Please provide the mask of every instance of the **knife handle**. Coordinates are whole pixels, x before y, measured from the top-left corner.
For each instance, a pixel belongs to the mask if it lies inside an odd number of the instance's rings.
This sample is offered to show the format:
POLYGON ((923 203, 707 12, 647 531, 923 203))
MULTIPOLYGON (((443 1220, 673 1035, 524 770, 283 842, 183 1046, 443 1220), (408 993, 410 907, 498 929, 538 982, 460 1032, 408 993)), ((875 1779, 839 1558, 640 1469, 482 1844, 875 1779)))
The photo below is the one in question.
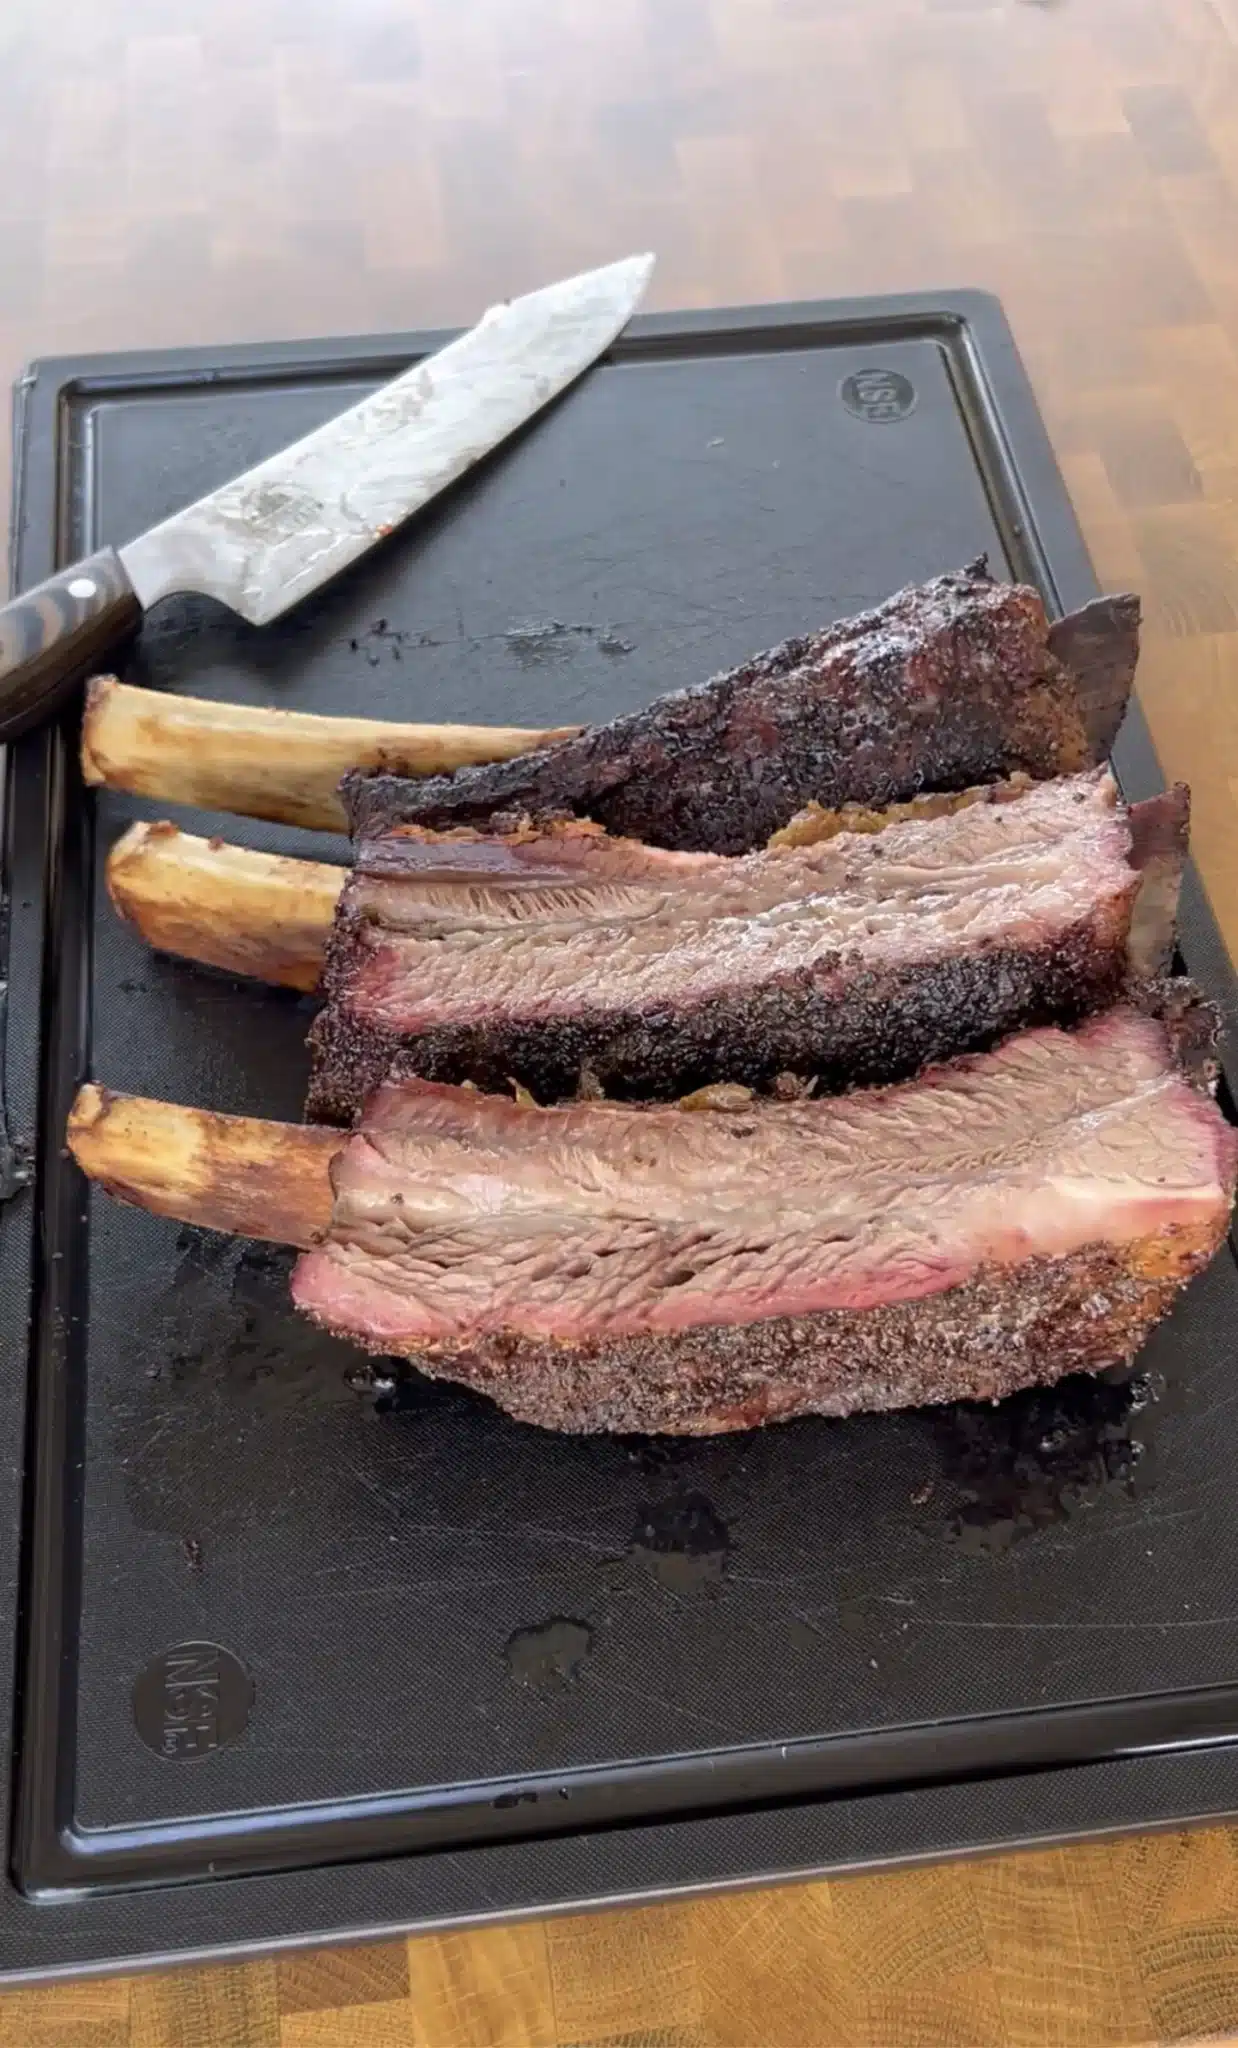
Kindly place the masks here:
POLYGON ((118 554, 110 547, 62 571, 0 607, 0 741, 7 741, 52 716, 69 697, 84 673, 131 635, 141 620, 142 608, 118 554))

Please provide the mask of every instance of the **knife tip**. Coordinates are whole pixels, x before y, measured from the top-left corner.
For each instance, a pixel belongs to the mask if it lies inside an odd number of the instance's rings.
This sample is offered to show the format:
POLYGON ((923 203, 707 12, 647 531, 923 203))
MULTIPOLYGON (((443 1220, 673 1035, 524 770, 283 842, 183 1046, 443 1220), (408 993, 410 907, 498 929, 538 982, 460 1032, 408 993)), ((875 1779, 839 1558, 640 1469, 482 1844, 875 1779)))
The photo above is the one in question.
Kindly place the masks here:
POLYGON ((621 277, 628 281, 631 294, 631 301, 633 310, 647 288, 656 264, 656 252, 646 251, 633 254, 616 262, 611 268, 611 272, 617 279, 621 277))

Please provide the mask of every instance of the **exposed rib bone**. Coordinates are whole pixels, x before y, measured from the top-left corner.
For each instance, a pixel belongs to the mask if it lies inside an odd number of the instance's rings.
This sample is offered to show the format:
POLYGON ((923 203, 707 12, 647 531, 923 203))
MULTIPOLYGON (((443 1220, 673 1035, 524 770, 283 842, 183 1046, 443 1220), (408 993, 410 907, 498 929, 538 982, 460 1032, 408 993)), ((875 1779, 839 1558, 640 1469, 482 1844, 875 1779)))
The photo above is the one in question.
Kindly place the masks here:
POLYGON ((107 861, 107 885, 114 905, 152 947, 230 972, 306 991, 316 989, 337 899, 348 874, 344 868, 246 849, 185 833, 169 822, 135 824, 115 844, 107 861))
POLYGON ((315 829, 347 831, 347 822, 335 790, 342 776, 352 768, 383 769, 411 776, 445 773, 463 766, 508 759, 580 731, 578 727, 539 730, 510 727, 404 724, 213 702, 127 686, 113 677, 99 677, 89 685, 80 745, 85 782, 216 811, 223 810, 315 829))
POLYGON ((81 1169, 117 1199, 178 1220, 232 1234, 309 1248, 325 1233, 333 1210, 329 1168, 343 1141, 339 1131, 222 1114, 109 1091, 92 1083, 80 1089, 67 1123, 67 1142, 81 1169))

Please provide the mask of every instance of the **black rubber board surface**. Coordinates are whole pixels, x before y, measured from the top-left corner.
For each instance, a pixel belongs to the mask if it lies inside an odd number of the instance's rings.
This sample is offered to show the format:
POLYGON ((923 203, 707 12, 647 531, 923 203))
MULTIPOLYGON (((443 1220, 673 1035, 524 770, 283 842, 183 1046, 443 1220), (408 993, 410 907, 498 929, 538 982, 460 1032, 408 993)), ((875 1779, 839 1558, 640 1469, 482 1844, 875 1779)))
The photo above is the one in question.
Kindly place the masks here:
MULTIPOLYGON (((443 1385, 358 1386, 359 1358, 291 1314, 281 1254, 184 1229, 92 1196, 60 1152, 64 1113, 79 1078, 232 1111, 298 1117, 311 1003, 150 956, 109 912, 101 859, 126 822, 160 807, 82 792, 72 719, 11 751, 5 809, 7 1191, 0 1215, 3 1705, 14 1713, 0 1970, 29 1974, 419 1925, 899 1859, 1238 1810, 1238 1529, 1231 1509, 1238 1425, 1232 1365, 1238 1277, 1227 1249, 1123 1383, 1079 1381, 1002 1405, 783 1426, 710 1444, 556 1439, 443 1385)), ((638 319, 607 360, 556 407, 356 570, 264 633, 192 597, 166 602, 148 620, 127 672, 153 688, 325 711, 538 724, 608 716, 986 550, 996 570, 1038 581, 1055 611, 1095 594, 1092 572, 1000 310, 977 294, 638 319)), ((435 335, 42 364, 19 388, 14 587, 104 542, 118 543, 316 424, 447 337, 435 335)), ((1186 964, 1232 1012, 1231 972, 1194 882, 1182 931, 1186 964)), ((240 820, 181 815, 191 829, 328 858, 342 846, 240 820)), ((1117 764, 1131 796, 1159 784, 1139 714, 1124 729, 1117 764)))

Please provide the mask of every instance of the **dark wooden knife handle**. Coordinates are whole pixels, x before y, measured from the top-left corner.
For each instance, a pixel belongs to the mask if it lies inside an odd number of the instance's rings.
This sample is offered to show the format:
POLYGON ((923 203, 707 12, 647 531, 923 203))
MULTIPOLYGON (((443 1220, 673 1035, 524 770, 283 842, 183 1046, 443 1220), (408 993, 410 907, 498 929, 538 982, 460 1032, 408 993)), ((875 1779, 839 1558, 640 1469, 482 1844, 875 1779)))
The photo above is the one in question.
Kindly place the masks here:
POLYGON ((7 740, 54 715, 86 672, 135 631, 143 612, 117 552, 107 548, 12 599, 0 609, 0 740, 7 740))

